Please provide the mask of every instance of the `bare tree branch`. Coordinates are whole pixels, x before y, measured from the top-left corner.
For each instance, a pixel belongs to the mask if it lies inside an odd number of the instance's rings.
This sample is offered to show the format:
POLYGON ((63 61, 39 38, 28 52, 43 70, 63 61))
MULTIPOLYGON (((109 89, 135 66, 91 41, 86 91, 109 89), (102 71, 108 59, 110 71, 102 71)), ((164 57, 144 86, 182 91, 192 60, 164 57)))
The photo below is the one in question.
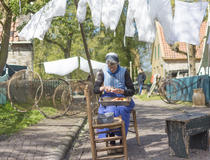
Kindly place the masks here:
POLYGON ((2 26, 3 29, 3 23, 4 22, 0 21, 0 25, 2 26))
POLYGON ((46 36, 45 35, 45 40, 49 43, 55 44, 55 45, 59 46, 64 53, 65 53, 65 49, 62 44, 61 44, 56 41, 54 41, 50 39, 46 36))
POLYGON ((173 52, 174 50, 176 52, 187 56, 187 52, 183 51, 182 52, 179 48, 179 44, 178 43, 174 43, 176 44, 170 45, 170 46, 173 52))

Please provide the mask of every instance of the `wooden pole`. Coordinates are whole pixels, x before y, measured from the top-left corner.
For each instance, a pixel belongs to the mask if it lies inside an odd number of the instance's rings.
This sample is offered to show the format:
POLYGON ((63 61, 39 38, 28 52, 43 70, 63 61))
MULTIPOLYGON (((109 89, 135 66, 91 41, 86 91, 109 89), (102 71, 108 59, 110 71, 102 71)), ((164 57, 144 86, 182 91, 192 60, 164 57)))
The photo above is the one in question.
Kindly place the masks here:
MULTIPOLYGON (((90 55, 88 49, 88 45, 87 44, 85 35, 83 25, 82 23, 78 24, 80 25, 80 29, 82 37, 85 50, 86 55, 88 62, 88 63, 90 70, 91 76, 91 80, 93 84, 95 83, 95 79, 91 63, 90 59, 90 55)), ((74 1, 76 8, 77 10, 77 1, 75 0, 74 1)))
POLYGON ((207 48, 208 62, 208 76, 210 76, 210 45, 209 43, 207 48))
POLYGON ((132 80, 132 61, 130 61, 130 76, 132 80))
POLYGON ((96 149, 96 145, 94 140, 95 138, 94 139, 95 135, 94 130, 92 124, 92 112, 90 102, 91 104, 90 99, 90 91, 89 91, 90 89, 88 85, 87 84, 84 91, 85 93, 87 109, 88 121, 89 126, 90 138, 91 143, 92 157, 93 160, 96 160, 97 154, 96 149))

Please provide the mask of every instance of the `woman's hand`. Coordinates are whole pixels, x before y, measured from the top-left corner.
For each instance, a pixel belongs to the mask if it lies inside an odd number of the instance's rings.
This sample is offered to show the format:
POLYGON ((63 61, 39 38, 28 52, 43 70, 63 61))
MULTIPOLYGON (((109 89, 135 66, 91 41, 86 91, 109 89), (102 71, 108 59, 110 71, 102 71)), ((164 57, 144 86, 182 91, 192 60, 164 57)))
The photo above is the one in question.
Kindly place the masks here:
POLYGON ((124 90, 119 88, 114 88, 110 86, 104 86, 100 87, 100 89, 101 93, 103 91, 108 92, 106 93, 110 92, 118 94, 124 94, 124 90))
POLYGON ((118 94, 124 94, 124 90, 119 88, 113 88, 111 92, 118 94))
POLYGON ((111 92, 112 88, 113 87, 107 86, 102 86, 101 88, 100 86, 100 91, 103 92, 103 91, 107 92, 111 92))

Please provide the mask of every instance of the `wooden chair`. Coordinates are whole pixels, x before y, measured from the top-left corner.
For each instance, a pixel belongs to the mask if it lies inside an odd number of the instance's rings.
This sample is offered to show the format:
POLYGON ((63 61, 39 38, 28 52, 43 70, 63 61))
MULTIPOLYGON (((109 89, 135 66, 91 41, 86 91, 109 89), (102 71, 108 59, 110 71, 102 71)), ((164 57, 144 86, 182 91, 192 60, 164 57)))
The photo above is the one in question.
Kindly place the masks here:
POLYGON ((131 110, 132 118, 130 121, 130 123, 129 128, 133 127, 134 131, 129 129, 128 131, 136 134, 136 136, 137 144, 140 145, 140 140, 138 132, 138 127, 136 117, 136 110, 134 109, 131 110))
POLYGON ((88 84, 85 88, 85 93, 87 106, 87 110, 89 127, 90 136, 92 155, 92 159, 95 160, 113 159, 116 158, 123 158, 126 160, 128 159, 127 148, 126 138, 124 121, 120 118, 122 117, 115 117, 114 122, 105 124, 97 124, 94 120, 93 115, 94 111, 94 107, 92 107, 93 103, 91 103, 90 92, 91 94, 91 88, 88 84), (114 131, 120 130, 122 134, 122 136, 109 137, 103 138, 97 138, 98 134, 103 133, 107 133, 107 134, 111 132, 110 130, 108 131, 98 132, 97 129, 104 129, 102 128, 107 128, 112 129, 112 133, 114 129, 114 131), (112 155, 107 154, 107 152, 107 151, 114 150, 116 151, 118 149, 123 149, 123 153, 116 154, 112 155), (120 141, 121 139, 122 143, 121 145, 120 143, 113 146, 107 145, 112 141, 120 141), (104 150, 106 153, 104 154, 103 155, 104 150))

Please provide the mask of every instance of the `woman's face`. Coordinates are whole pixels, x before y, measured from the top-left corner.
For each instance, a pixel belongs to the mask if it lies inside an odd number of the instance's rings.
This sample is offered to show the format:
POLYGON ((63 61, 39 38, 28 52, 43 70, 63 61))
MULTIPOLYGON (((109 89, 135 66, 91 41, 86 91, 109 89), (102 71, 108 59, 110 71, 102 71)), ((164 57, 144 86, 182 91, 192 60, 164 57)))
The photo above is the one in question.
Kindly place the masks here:
POLYGON ((108 67, 112 73, 115 73, 118 67, 117 63, 108 63, 108 67))

